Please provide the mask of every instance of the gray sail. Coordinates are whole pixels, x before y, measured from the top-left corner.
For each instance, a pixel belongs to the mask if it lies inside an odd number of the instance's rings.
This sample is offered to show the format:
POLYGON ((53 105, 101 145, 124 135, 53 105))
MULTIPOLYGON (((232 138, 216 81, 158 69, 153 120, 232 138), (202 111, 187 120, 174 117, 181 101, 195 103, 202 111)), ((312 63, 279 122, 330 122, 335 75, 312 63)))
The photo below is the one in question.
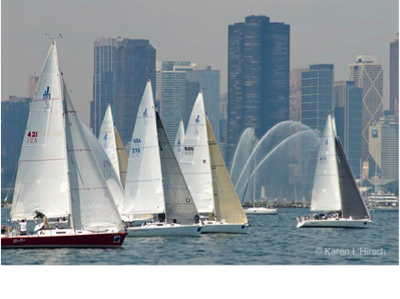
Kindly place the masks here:
POLYGON ((198 212, 188 188, 187 185, 168 139, 159 115, 157 111, 156 115, 158 138, 159 142, 162 174, 164 192, 165 210, 167 219, 165 221, 172 222, 174 218, 177 223, 188 225, 198 222, 198 212))
POLYGON ((335 139, 337 157, 337 161, 341 194, 342 202, 342 208, 343 218, 364 219, 370 216, 369 212, 361 196, 353 175, 350 169, 349 164, 345 155, 341 144, 337 137, 335 139))

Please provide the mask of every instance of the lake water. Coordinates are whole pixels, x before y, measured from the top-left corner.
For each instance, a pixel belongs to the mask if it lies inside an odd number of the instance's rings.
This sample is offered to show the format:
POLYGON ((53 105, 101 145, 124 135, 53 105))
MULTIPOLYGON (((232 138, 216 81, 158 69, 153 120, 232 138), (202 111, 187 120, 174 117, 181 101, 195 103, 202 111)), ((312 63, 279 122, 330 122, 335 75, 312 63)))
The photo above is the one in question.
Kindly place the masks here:
MULTIPOLYGON (((368 229, 339 229, 322 228, 296 229, 296 217, 309 214, 308 209, 280 209, 278 215, 248 215, 251 226, 247 235, 203 235, 197 238, 186 237, 164 238, 126 238, 122 248, 116 249, 27 249, 1 250, 1 265, 399 265, 399 220, 397 212, 372 212, 373 222, 368 229)), ((3 226, 9 216, 10 208, 1 208, 1 221, 3 226)))

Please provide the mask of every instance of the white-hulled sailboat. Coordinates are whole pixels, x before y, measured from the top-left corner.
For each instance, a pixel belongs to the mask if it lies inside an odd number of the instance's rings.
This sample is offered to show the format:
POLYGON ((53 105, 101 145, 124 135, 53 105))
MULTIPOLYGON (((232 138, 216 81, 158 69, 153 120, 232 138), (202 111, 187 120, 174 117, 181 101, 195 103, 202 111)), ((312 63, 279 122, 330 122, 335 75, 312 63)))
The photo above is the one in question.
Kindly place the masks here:
POLYGON ((372 221, 368 210, 362 198, 339 139, 337 135, 334 118, 329 114, 321 140, 314 180, 311 203, 311 211, 323 213, 304 218, 305 217, 298 218, 297 228, 306 227, 324 227, 347 228, 366 228, 368 223, 372 221))
POLYGON ((21 219, 33 220, 37 209, 46 215, 53 229, 41 230, 32 235, 10 236, 1 239, 1 248, 46 248, 69 247, 120 247, 126 235, 121 218, 114 203, 113 198, 98 164, 87 136, 87 128, 80 120, 71 100, 69 93, 59 70, 56 43, 52 41, 37 87, 34 98, 31 104, 19 161, 11 214, 12 222, 21 219), (59 222, 61 226, 57 228, 51 222, 57 220, 64 219, 59 222))
POLYGON ((126 178, 126 173, 127 169, 128 159, 127 155, 113 120, 111 106, 110 104, 107 108, 99 133, 98 140, 108 157, 112 167, 113 167, 122 186, 124 189, 126 178))
POLYGON ((247 233, 248 227, 247 219, 231 181, 218 146, 215 139, 211 126, 205 114, 204 102, 202 92, 200 91, 193 107, 185 135, 182 154, 179 163, 198 210, 201 215, 203 226, 202 233, 247 233))
POLYGON ((125 197, 124 210, 122 214, 124 221, 130 223, 142 215, 157 214, 160 221, 151 221, 144 223, 139 227, 131 226, 127 228, 129 237, 178 236, 199 236, 201 232, 201 227, 197 210, 187 186, 167 137, 160 118, 156 113, 150 80, 147 84, 139 107, 131 142, 125 191, 125 197))
MULTIPOLYGON (((256 192, 256 174, 254 174, 253 179, 253 197, 252 201, 253 207, 245 208, 244 207, 244 212, 247 214, 267 215, 276 215, 278 214, 278 210, 277 208, 261 207, 257 207, 256 204, 256 198, 255 200, 256 192)), ((255 161, 254 159, 253 168, 254 169, 256 168, 255 161)))

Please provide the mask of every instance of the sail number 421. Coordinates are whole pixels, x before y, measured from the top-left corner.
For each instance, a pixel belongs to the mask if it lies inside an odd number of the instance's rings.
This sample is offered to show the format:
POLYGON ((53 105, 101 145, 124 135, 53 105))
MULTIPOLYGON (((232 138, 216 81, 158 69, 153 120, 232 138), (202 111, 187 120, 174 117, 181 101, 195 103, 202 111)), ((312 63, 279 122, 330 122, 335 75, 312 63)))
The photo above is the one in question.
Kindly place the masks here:
POLYGON ((27 134, 27 142, 30 143, 36 143, 38 142, 37 137, 38 139, 38 132, 36 131, 28 131, 27 134))

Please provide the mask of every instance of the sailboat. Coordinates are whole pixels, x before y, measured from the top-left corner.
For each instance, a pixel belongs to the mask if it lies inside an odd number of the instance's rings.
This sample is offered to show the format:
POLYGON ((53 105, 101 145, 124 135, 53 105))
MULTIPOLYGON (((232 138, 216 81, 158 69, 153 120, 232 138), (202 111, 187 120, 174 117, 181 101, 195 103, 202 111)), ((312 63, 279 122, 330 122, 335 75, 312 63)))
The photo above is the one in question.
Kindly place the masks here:
POLYGON ((205 112, 203 95, 200 91, 193 107, 185 135, 183 150, 179 163, 198 210, 201 215, 203 226, 202 233, 247 233, 248 227, 247 219, 237 195, 232 184, 210 124, 205 112))
POLYGON ((107 108, 100 130, 98 138, 99 143, 100 143, 107 155, 111 164, 117 175, 118 179, 121 182, 123 189, 125 185, 127 166, 128 162, 128 158, 120 137, 116 127, 114 124, 111 108, 111 104, 107 108))
MULTIPOLYGON (((252 201, 253 207, 248 208, 244 208, 244 212, 247 214, 269 215, 274 215, 278 214, 278 209, 274 208, 262 207, 256 207, 255 201, 256 202, 255 198, 256 192, 256 176, 254 172, 253 181, 253 199, 252 201)), ((253 162, 253 169, 255 169, 255 158, 253 162)))
POLYGON ((45 214, 54 229, 40 230, 30 235, 1 237, 1 248, 46 248, 69 247, 121 247, 126 235, 122 221, 88 139, 87 129, 79 117, 73 104, 67 87, 59 69, 55 39, 50 46, 30 109, 19 161, 12 207, 10 214, 13 222, 22 219, 33 220, 36 209, 45 214), (55 228, 52 223, 58 219, 63 219, 61 228, 55 228))
POLYGON ((194 203, 170 144, 158 113, 156 114, 150 79, 147 84, 139 107, 131 142, 125 191, 124 210, 122 214, 124 221, 130 223, 140 215, 158 214, 158 221, 149 221, 139 226, 128 226, 127 230, 130 237, 177 236, 199 236, 201 232, 201 225, 196 207, 194 203))
POLYGON ((178 129, 175 140, 173 149, 175 156, 178 161, 180 161, 183 151, 183 147, 185 136, 184 125, 182 119, 179 124, 178 129))
POLYGON ((329 114, 321 140, 315 173, 311 203, 311 211, 322 213, 309 217, 299 217, 297 227, 324 227, 347 228, 366 228, 368 223, 372 222, 369 212, 362 198, 359 190, 340 141, 337 135, 335 123, 333 116, 329 114))

